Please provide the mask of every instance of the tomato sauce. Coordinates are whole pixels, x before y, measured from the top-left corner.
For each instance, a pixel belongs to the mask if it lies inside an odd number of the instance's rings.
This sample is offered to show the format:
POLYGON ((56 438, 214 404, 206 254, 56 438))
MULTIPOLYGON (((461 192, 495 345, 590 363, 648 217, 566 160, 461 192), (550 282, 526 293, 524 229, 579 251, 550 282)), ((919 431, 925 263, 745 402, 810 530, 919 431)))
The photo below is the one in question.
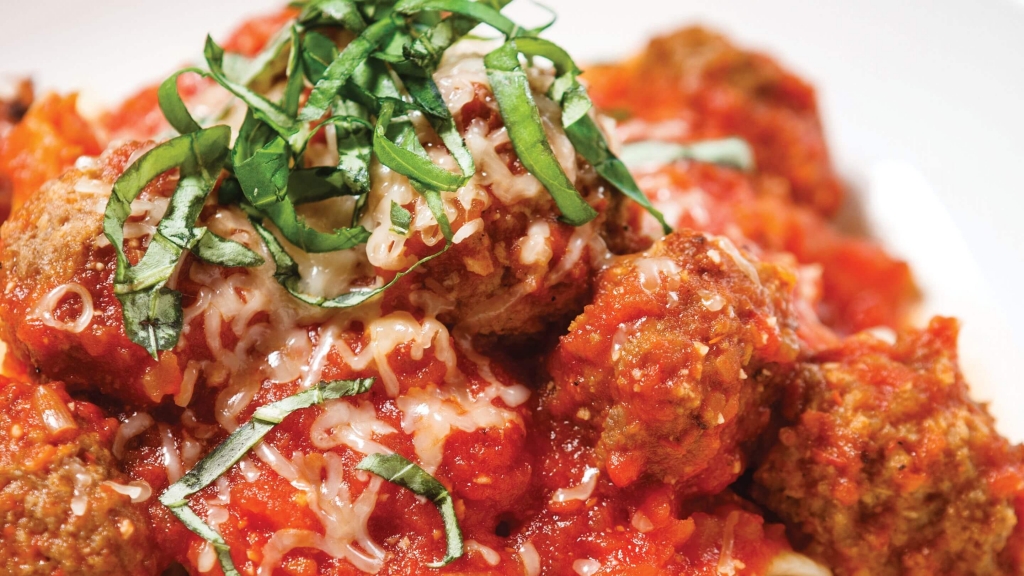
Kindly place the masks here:
MULTIPOLYGON (((239 331, 226 319, 217 329, 202 312, 186 320, 181 343, 155 360, 126 338, 121 306, 113 292, 114 248, 91 242, 102 234, 97 218, 84 216, 91 210, 82 179, 110 184, 149 144, 132 142, 68 171, 78 155, 98 155, 102 139, 75 111, 73 98, 48 97, 36 104, 0 147, 0 170, 13 180, 16 204, 24 204, 4 229, 2 278, 16 284, 0 296, 3 338, 13 347, 11 357, 41 381, 63 380, 107 410, 68 397, 61 385, 51 385, 60 401, 74 404, 79 425, 95 437, 103 474, 146 482, 157 496, 264 405, 292 395, 311 373, 323 380, 376 378, 370 392, 293 412, 216 481, 187 500, 229 545, 232 562, 246 576, 403 575, 766 575, 791 543, 853 575, 884 556, 868 547, 915 532, 899 522, 913 516, 922 490, 937 501, 949 495, 933 485, 953 477, 965 493, 981 489, 990 528, 967 524, 962 542, 1004 547, 995 563, 1019 571, 1024 528, 1009 523, 1024 513, 1020 450, 999 439, 956 371, 955 326, 941 320, 890 348, 864 335, 842 341, 842 336, 879 325, 903 329, 916 292, 908 266, 871 241, 842 234, 828 219, 842 203, 844 188, 829 163, 812 88, 765 57, 731 47, 722 37, 695 28, 655 41, 643 56, 586 73, 595 104, 620 119, 628 141, 652 138, 684 141, 740 135, 753 146, 759 169, 752 174, 692 161, 636 172, 638 183, 680 231, 652 244, 646 232, 653 222, 638 207, 618 205, 601 181, 583 192, 603 216, 595 225, 617 252, 600 254, 588 238, 584 256, 568 261, 578 230, 558 221, 547 195, 526 210, 468 204, 451 220, 455 229, 482 219, 486 232, 410 274, 380 298, 378 316, 390 315, 406 322, 395 330, 423 330, 429 319, 443 327, 426 342, 413 337, 389 348, 374 340, 374 317, 327 323, 313 316, 288 326, 300 342, 306 337, 312 350, 292 359, 274 348, 277 336, 264 333, 280 301, 250 317, 239 331), (445 529, 435 505, 407 489, 355 468, 367 452, 394 452, 419 463, 451 492, 466 554, 443 568, 426 568, 445 554, 445 529), (482 326, 454 329, 474 309, 526 282, 542 282, 546 270, 521 262, 523 247, 515 242, 542 216, 553 265, 569 262, 561 283, 541 286, 482 326), (66 328, 86 311, 86 303, 69 292, 49 309, 50 318, 36 309, 52 290, 74 283, 92 295, 92 320, 81 333, 66 328), (267 365, 216 375, 195 368, 222 361, 256 333, 247 352, 267 365), (123 460, 107 457, 118 415, 122 422, 145 414, 153 421, 125 440, 123 460), (849 509, 877 496, 894 519, 890 525, 859 524, 849 509), (419 292, 428 281, 449 289, 455 303, 427 317, 419 292), (879 461, 907 450, 917 457, 912 466, 875 476, 861 474, 876 457, 879 461), (39 230, 71 247, 52 253, 28 251, 39 230), (302 375, 277 381, 266 367, 299 361, 302 375), (806 477, 821 472, 821 483, 790 493, 806 477), (893 413, 911 422, 905 433, 893 433, 893 413), (862 403, 862 412, 845 412, 843 400, 862 403), (976 434, 969 441, 955 434, 963 424, 976 434), (335 339, 322 357, 315 356, 325 337, 335 339), (374 359, 354 369, 353 357, 374 359), (850 513, 851 525, 832 522, 850 513)), ((192 574, 222 574, 210 543, 193 533, 154 497, 129 511, 143 523, 147 539, 135 548, 153 554, 136 573, 150 574, 167 558, 182 564, 192 574)), ((102 132, 118 138, 153 138, 170 128, 159 111, 155 86, 141 91, 101 120, 102 132)), ((224 44, 242 55, 255 55, 296 11, 250 20, 224 44)), ((485 86, 461 109, 459 128, 481 120, 493 134, 504 127, 485 86)), ((210 287, 191 276, 201 262, 187 255, 175 271, 185 310, 199 308, 210 287)), ((944 573, 930 541, 894 561, 914 574, 944 573)), ((17 458, 34 463, 69 438, 50 439, 31 450, 0 445, 0 472, 17 458)), ((187 104, 201 99, 213 84, 194 75, 179 78, 179 90, 187 104)), ((142 201, 169 197, 177 178, 170 172, 147 186, 142 201)), ((0 402, 17 406, 31 385, 0 383, 0 402)), ((496 151, 513 176, 525 171, 511 146, 496 151)), ((416 259, 440 249, 413 238, 408 254, 416 259)), ((0 427, 13 417, 39 429, 38 417, 0 411, 0 427)), ((146 247, 138 241, 126 241, 129 260, 137 264, 146 247)), ((219 269, 220 281, 245 270, 219 269)), ((236 290, 243 306, 256 297, 236 290)))

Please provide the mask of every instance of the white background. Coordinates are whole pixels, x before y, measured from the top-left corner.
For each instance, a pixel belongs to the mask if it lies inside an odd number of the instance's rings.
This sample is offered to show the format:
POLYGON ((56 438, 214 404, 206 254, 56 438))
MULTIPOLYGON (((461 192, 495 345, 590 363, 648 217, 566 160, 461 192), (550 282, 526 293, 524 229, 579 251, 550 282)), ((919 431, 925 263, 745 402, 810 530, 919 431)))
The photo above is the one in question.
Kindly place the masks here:
MULTIPOLYGON (((997 399, 992 407, 1003 430, 1024 441, 1024 380, 1015 368, 1024 346, 1024 245, 1024 185, 1021 181, 1024 157, 1024 6, 1005 0, 814 0, 630 0, 626 2, 567 0, 547 0, 562 16, 549 34, 585 62, 619 57, 641 48, 646 37, 685 23, 702 22, 731 34, 739 43, 768 51, 817 85, 836 164, 856 189, 856 195, 873 233, 913 264, 926 296, 922 317, 936 312, 964 319, 962 354, 965 368, 981 399, 997 399)), ((31 73, 42 85, 66 90, 83 88, 94 102, 110 102, 146 82, 161 79, 174 67, 198 55, 207 31, 221 39, 244 14, 260 13, 282 4, 276 0, 179 0, 172 2, 43 0, 29 3, 4 0, 0 28, 0 74, 31 73)), ((514 11, 536 21, 541 17, 527 5, 514 11)))

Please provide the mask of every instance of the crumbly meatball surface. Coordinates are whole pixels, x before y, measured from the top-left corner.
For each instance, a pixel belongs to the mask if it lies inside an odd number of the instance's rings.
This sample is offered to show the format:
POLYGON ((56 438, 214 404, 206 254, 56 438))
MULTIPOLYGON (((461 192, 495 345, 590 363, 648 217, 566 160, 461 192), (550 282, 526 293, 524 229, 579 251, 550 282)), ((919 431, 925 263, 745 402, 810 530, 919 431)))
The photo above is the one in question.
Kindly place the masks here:
POLYGON ((60 574, 66 576, 138 576, 158 573, 160 560, 151 543, 147 513, 128 496, 115 490, 112 483, 134 490, 144 488, 126 485, 128 480, 117 469, 109 447, 117 421, 105 419, 96 406, 70 399, 59 384, 36 385, 19 383, 4 378, 0 385, 0 522, 4 526, 0 543, 0 563, 6 575, 27 576, 60 574))
POLYGON ((832 167, 818 114, 815 91, 812 87, 765 55, 739 48, 722 35, 700 27, 688 27, 652 40, 645 50, 635 57, 616 64, 589 68, 584 77, 588 79, 591 95, 598 108, 623 120, 619 132, 626 141, 633 138, 681 141, 740 136, 752 145, 759 173, 783 177, 792 199, 825 214, 834 214, 843 203, 844 186, 832 167))
MULTIPOLYGON (((518 157, 489 84, 478 48, 470 47, 447 54, 434 78, 475 161, 475 175, 459 192, 443 194, 456 241, 448 252, 429 262, 406 282, 410 293, 422 288, 432 293, 445 304, 438 317, 447 324, 469 333, 508 335, 535 334, 555 326, 564 327, 590 299, 595 259, 603 258, 607 250, 601 235, 607 209, 613 201, 612 189, 574 149, 561 124, 561 109, 544 94, 553 78, 546 72, 531 69, 531 84, 542 122, 559 164, 582 197, 600 216, 579 228, 563 222, 555 201, 539 181, 529 173, 518 157)), ((424 200, 412 191, 397 192, 385 173, 369 198, 370 211, 380 213, 367 249, 373 262, 378 238, 387 237, 392 246, 403 245, 408 263, 437 251, 441 244, 437 225, 418 228, 416 218, 408 238, 396 238, 386 225, 390 200, 396 200, 415 215, 428 213, 424 200)), ((397 290, 390 295, 393 306, 412 310, 421 307, 397 290)), ((439 140, 425 144, 438 163, 451 162, 439 140)))
POLYGON ((785 268, 752 260, 726 239, 679 231, 656 243, 648 252, 622 258, 598 277, 594 302, 576 319, 554 353, 550 368, 554 380, 544 404, 553 414, 589 422, 601 430, 596 455, 617 485, 628 485, 644 474, 678 485, 682 490, 697 493, 716 493, 738 477, 747 462, 746 446, 762 429, 768 418, 773 379, 795 358, 798 350, 790 301, 794 278, 785 268))
POLYGON ((838 575, 963 574, 1017 574, 1010 565, 1008 539, 1020 526, 1014 510, 1015 493, 1020 495, 1023 451, 999 436, 987 411, 969 399, 966 384, 957 366, 956 348, 957 322, 937 317, 925 331, 907 333, 893 346, 866 336, 854 337, 837 349, 819 355, 799 373, 787 395, 783 412, 793 423, 780 431, 777 442, 755 475, 757 498, 810 540, 805 551, 829 563, 838 575))
MULTIPOLYGON (((126 400, 144 402, 151 397, 138 383, 145 381, 156 391, 176 368, 171 354, 165 354, 159 363, 151 359, 143 348, 131 342, 124 332, 122 309, 113 291, 114 251, 101 232, 103 215, 112 184, 145 145, 132 143, 116 148, 46 184, 0 228, 0 285, 4 286, 0 299, 0 333, 16 357, 37 368, 42 378, 62 381, 72 388, 88 388, 118 395, 126 400)), ((161 176, 139 198, 144 203, 170 193, 169 179, 161 176)), ((140 239, 126 241, 129 258, 136 262, 143 254, 140 239)), ((144 212, 130 220, 141 223, 144 212)))

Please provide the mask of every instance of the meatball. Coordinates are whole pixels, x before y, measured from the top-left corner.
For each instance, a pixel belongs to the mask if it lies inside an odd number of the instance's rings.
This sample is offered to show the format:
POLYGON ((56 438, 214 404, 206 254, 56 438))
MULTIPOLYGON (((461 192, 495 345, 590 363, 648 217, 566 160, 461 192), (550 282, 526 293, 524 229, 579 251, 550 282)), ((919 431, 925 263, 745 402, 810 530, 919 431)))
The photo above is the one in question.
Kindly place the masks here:
MULTIPOLYGON (((113 292, 114 252, 102 233, 102 216, 112 184, 144 144, 134 143, 110 150, 97 160, 72 169, 37 192, 0 229, 0 283, 5 287, 0 299, 0 332, 13 353, 20 359, 38 368, 43 378, 63 381, 75 388, 90 387, 142 402, 159 393, 168 380, 173 380, 177 369, 173 354, 165 354, 160 363, 151 359, 144 349, 129 340, 124 331, 121 306, 113 292), (143 381, 154 390, 144 391, 143 381)), ((170 193, 169 179, 160 177, 140 198, 145 203, 170 193)), ((129 254, 140 258, 141 244, 128 240, 129 254)))
POLYGON ((957 322, 937 317, 926 330, 905 334, 892 346, 866 336, 853 337, 837 349, 816 356, 814 361, 799 371, 786 396, 784 413, 792 422, 778 433, 778 441, 755 473, 755 497, 808 538, 807 552, 828 562, 838 574, 1016 574, 1000 562, 1000 551, 1009 554, 1007 542, 1019 521, 1014 512, 1014 497, 1021 498, 1023 450, 999 437, 986 410, 970 400, 956 357, 957 322))
MULTIPOLYGON (((820 276, 822 300, 815 310, 826 325, 843 335, 878 326, 906 327, 908 312, 919 296, 908 264, 896 258, 873 240, 847 234, 808 207, 795 204, 785 194, 785 182, 778 178, 764 178, 731 169, 698 162, 678 162, 670 165, 636 172, 638 184, 671 219, 673 225, 728 236, 737 242, 750 241, 766 253, 789 253, 820 276)), ((629 230, 661 234, 652 220, 634 206, 626 206, 631 213, 623 218, 629 230)))
MULTIPOLYGON (((456 242, 448 252, 423 266, 423 273, 412 276, 406 285, 413 290, 396 290, 395 307, 416 308, 402 302, 404 293, 424 287, 447 303, 437 317, 465 332, 504 335, 533 334, 555 325, 563 326, 580 312, 590 297, 593 260, 607 252, 601 237, 603 216, 578 228, 560 221, 558 207, 542 184, 522 166, 511 142, 485 72, 482 57, 472 46, 447 53, 434 77, 474 159, 477 173, 459 192, 444 194, 456 242)), ((423 198, 403 183, 404 178, 382 173, 369 200, 374 219, 368 247, 371 262, 381 268, 380 246, 392 252, 403 245, 406 263, 438 251, 440 235, 423 198), (409 237, 404 238, 390 230, 390 201, 397 201, 415 215, 409 237)), ((544 127, 559 164, 587 202, 603 215, 612 199, 611 190, 582 157, 578 156, 560 124, 561 109, 545 95, 552 76, 532 69, 532 87, 544 127)), ((456 168, 439 140, 425 143, 436 162, 456 168)))
POLYGON ((148 515, 130 496, 138 500, 148 498, 149 487, 141 484, 128 485, 122 473, 116 469, 110 446, 117 421, 104 418, 97 407, 68 398, 61 384, 36 385, 20 383, 4 378, 0 383, 0 508, 0 524, 4 526, 0 546, 0 562, 6 574, 20 576, 62 574, 67 576, 110 575, 138 576, 158 573, 162 567, 160 557, 150 546, 148 515))
POLYGON ((544 404, 554 415, 588 421, 602 431, 596 453, 614 483, 626 486, 642 475, 652 476, 692 493, 716 493, 740 476, 747 459, 746 446, 760 433, 768 419, 774 379, 796 358, 798 347, 790 301, 795 277, 787 268, 750 259, 726 239, 682 231, 666 237, 647 252, 622 258, 599 276, 593 303, 575 320, 553 354, 550 366, 553 381, 544 404))
POLYGON ((820 122, 813 88, 766 56, 739 49, 722 36, 702 28, 692 26, 653 40, 642 54, 618 64, 594 67, 587 72, 591 95, 598 108, 625 120, 619 132, 627 140, 636 138, 687 141, 740 135, 752 145, 760 173, 780 176, 787 182, 792 198, 826 215, 834 213, 843 203, 844 189, 831 164, 820 122))

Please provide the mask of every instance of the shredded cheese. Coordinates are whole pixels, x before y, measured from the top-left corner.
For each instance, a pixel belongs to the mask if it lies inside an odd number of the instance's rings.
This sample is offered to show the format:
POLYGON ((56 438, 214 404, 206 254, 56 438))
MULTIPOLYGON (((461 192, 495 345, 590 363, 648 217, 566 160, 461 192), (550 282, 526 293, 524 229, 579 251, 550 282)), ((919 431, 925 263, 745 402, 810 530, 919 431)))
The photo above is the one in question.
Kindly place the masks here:
POLYGON ((590 498, 597 484, 599 473, 598 468, 589 467, 585 469, 582 480, 578 485, 568 488, 560 488, 553 493, 551 499, 551 503, 563 503, 575 500, 584 501, 590 498))
POLYGON ((50 291, 40 300, 31 316, 38 318, 46 325, 64 331, 77 334, 82 332, 91 322, 94 315, 94 307, 91 293, 81 284, 72 282, 58 286, 50 291), (76 319, 70 322, 59 320, 53 316, 54 308, 62 302, 70 294, 77 295, 80 301, 81 310, 76 319))

